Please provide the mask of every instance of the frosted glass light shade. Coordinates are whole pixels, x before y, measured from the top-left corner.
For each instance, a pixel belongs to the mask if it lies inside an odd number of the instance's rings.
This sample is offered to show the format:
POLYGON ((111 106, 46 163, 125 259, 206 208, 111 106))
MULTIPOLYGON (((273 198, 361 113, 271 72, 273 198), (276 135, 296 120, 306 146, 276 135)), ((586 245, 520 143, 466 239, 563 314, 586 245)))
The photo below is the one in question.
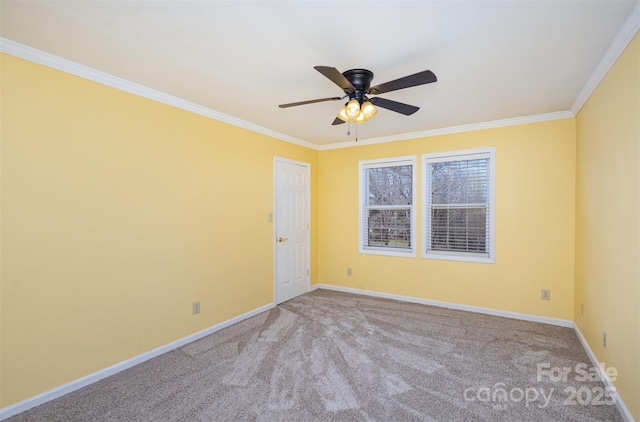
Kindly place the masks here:
POLYGON ((342 107, 337 116, 337 117, 345 122, 348 122, 350 118, 349 117, 347 114, 347 107, 346 105, 342 107))
POLYGON ((348 102, 347 107, 346 113, 349 118, 356 118, 360 112, 360 105, 358 101, 359 100, 353 99, 348 102))
POLYGON ((364 101, 361 107, 361 111, 364 115, 365 122, 376 114, 377 114, 377 110, 370 101, 364 101))

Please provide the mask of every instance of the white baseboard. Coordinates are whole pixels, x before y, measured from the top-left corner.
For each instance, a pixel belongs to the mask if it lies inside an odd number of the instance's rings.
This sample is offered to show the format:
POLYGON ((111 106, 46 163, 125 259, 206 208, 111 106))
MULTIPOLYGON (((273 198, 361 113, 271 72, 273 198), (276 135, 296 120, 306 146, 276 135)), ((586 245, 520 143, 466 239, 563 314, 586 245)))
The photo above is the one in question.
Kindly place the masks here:
POLYGON ((402 301, 459 310, 504 317, 565 327, 574 329, 585 351, 592 362, 593 366, 599 368, 606 387, 610 387, 615 397, 617 407, 626 422, 634 422, 634 419, 593 352, 578 327, 573 321, 569 320, 532 315, 459 304, 431 300, 413 297, 345 287, 325 284, 316 284, 311 287, 311 291, 318 289, 323 289, 356 294, 402 301))
POLYGON ((213 326, 152 350, 106 368, 50 390, 1 409, 0 410, 0 421, 62 396, 146 361, 192 342, 234 324, 271 309, 275 307, 275 303, 270 303, 238 316, 222 322, 213 326))
POLYGON ((569 320, 513 312, 467 305, 432 300, 400 295, 384 293, 380 292, 350 288, 339 286, 323 284, 317 284, 312 286, 312 290, 321 288, 324 289, 357 294, 408 302, 428 305, 451 309, 466 311, 515 319, 542 323, 571 328, 575 327, 573 321, 569 320))
POLYGON ((598 368, 600 373, 600 377, 605 385, 605 387, 609 387, 615 398, 615 402, 618 409, 623 418, 627 422, 634 422, 634 419, 630 412, 619 395, 615 387, 593 351, 591 349, 588 343, 582 334, 577 324, 574 324, 574 330, 592 363, 593 367, 598 368))

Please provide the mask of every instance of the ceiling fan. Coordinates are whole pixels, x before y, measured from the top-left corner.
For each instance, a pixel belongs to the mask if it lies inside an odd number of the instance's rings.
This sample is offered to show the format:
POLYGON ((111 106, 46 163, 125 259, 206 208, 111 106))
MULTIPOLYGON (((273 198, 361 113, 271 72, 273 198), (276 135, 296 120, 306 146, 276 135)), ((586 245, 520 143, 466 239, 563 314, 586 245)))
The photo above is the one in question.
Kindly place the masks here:
POLYGON ((438 81, 435 75, 430 69, 371 87, 370 86, 374 74, 366 69, 352 69, 341 73, 335 67, 321 66, 314 66, 314 68, 341 88, 346 94, 340 97, 331 97, 284 104, 278 106, 284 108, 328 101, 335 101, 349 98, 348 102, 343 106, 332 124, 337 125, 353 120, 357 124, 366 121, 375 115, 377 111, 373 105, 406 115, 411 115, 418 111, 419 107, 414 106, 379 97, 369 98, 369 95, 377 95, 406 88, 432 83, 438 81))

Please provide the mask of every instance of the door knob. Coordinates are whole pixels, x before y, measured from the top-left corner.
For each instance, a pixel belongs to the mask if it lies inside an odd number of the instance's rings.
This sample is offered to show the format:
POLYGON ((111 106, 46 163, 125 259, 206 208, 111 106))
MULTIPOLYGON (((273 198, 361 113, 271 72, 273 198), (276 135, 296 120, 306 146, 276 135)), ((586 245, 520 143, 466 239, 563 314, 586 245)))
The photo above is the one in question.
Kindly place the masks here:
POLYGON ((278 240, 279 243, 281 243, 288 240, 288 238, 279 237, 278 240))

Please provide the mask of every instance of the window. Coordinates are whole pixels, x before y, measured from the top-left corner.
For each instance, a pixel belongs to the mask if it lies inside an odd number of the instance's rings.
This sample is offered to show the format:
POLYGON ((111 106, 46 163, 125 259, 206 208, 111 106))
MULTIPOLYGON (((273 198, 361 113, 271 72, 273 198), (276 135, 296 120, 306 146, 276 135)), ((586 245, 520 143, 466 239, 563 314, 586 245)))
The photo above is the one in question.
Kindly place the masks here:
POLYGON ((481 149, 423 155, 424 176, 423 180, 425 205, 423 213, 423 225, 424 239, 423 257, 428 258, 495 263, 495 148, 483 148, 481 149))
POLYGON ((415 215, 414 208, 415 186, 415 157, 401 157, 392 159, 360 161, 360 253, 367 253, 400 256, 410 256, 415 257, 415 215))

